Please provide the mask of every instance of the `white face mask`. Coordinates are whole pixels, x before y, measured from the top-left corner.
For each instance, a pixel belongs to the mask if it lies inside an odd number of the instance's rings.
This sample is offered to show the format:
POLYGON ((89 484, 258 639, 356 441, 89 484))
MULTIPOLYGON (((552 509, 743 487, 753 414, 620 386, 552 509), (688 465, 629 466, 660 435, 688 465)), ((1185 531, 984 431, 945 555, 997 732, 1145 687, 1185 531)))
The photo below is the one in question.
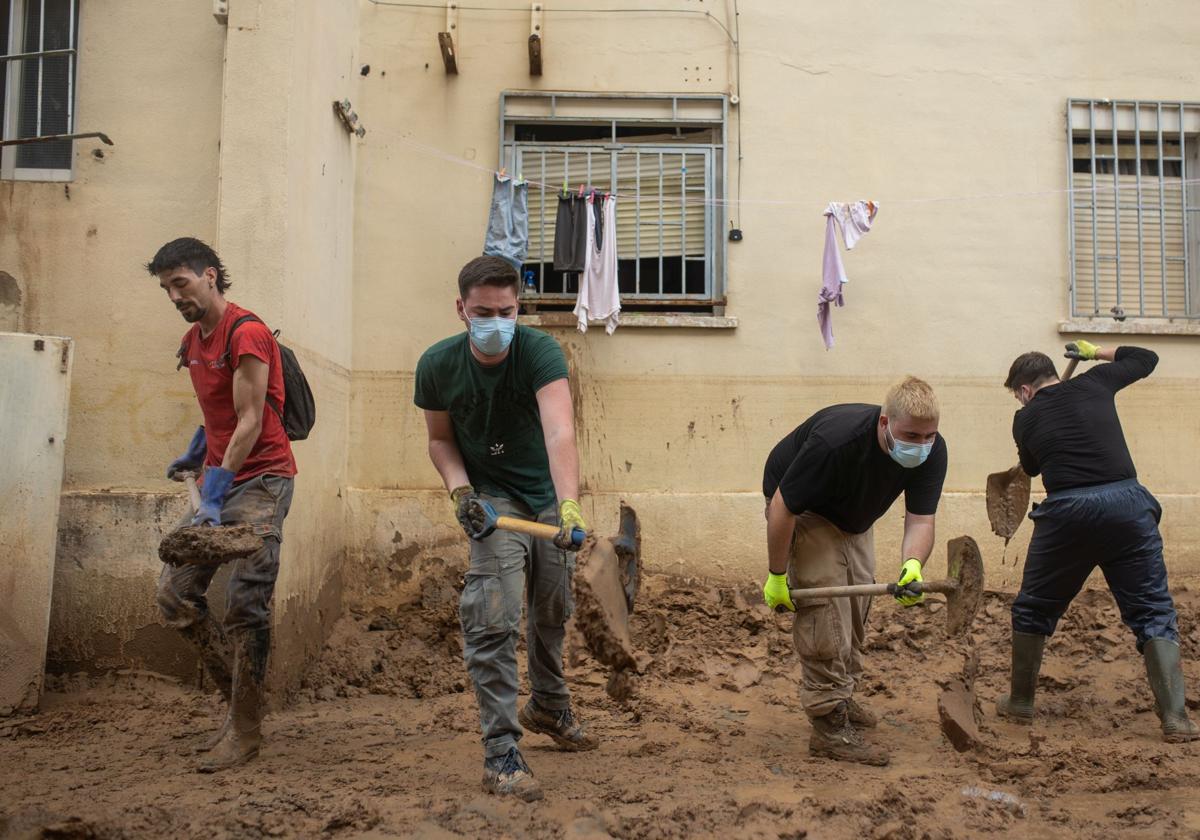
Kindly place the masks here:
POLYGON ((889 454, 897 463, 906 468, 916 468, 926 461, 933 447, 933 442, 926 444, 917 444, 898 441, 890 434, 890 428, 885 428, 886 437, 891 438, 889 454))

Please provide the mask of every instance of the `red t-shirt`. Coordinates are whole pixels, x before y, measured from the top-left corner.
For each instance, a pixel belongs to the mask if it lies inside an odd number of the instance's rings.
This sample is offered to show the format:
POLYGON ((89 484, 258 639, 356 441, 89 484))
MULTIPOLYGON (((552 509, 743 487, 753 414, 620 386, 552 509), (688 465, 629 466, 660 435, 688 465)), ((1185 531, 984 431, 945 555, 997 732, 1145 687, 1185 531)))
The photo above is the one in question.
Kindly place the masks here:
POLYGON ((268 327, 260 321, 244 322, 233 334, 228 363, 224 358, 226 342, 231 327, 238 318, 253 313, 229 302, 224 316, 209 336, 201 337, 200 324, 195 324, 185 335, 182 343, 194 389, 204 417, 207 442, 206 466, 220 466, 237 423, 232 391, 233 373, 243 355, 251 355, 269 364, 267 402, 264 406, 261 433, 234 479, 238 482, 263 474, 292 477, 297 471, 292 451, 281 421, 271 402, 282 411, 284 403, 284 388, 280 350, 268 327))

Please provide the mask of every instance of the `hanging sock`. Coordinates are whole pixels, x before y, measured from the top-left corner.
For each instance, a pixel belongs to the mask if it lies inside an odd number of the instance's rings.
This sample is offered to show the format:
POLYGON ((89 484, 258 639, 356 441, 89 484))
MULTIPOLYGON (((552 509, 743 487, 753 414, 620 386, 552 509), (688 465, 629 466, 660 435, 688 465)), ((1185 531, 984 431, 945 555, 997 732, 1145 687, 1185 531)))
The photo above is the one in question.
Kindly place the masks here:
POLYGON ((822 284, 818 297, 817 320, 823 341, 827 350, 833 346, 831 306, 844 306, 842 286, 848 282, 837 241, 835 227, 840 230, 847 250, 851 250, 870 229, 880 206, 875 201, 859 201, 851 203, 830 202, 824 211, 826 219, 826 231, 823 257, 822 284))
POLYGON ((620 302, 618 282, 615 210, 616 196, 593 193, 587 199, 586 240, 586 261, 574 310, 577 320, 577 328, 582 334, 587 332, 589 320, 605 322, 606 333, 613 334, 619 323, 620 302))

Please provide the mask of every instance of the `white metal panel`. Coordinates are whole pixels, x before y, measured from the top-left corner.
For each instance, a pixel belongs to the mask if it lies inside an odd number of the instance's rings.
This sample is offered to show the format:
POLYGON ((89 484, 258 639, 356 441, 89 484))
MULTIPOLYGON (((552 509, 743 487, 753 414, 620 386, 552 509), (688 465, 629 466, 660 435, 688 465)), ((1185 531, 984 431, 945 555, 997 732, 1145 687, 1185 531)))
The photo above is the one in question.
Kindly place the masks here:
POLYGON ((41 693, 50 612, 59 507, 67 428, 72 342, 69 338, 0 332, 0 462, 4 465, 0 472, 0 715, 36 708, 41 693))

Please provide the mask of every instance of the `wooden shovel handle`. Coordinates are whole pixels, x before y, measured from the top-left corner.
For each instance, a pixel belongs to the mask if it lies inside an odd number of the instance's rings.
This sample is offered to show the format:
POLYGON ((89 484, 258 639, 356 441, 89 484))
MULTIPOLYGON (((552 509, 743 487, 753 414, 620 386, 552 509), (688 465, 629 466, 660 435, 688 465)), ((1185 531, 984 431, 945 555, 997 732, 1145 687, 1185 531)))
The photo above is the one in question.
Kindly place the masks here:
POLYGON ((198 512, 201 502, 201 497, 197 487, 194 473, 188 472, 184 474, 184 479, 189 493, 189 497, 192 507, 193 512, 198 512))
POLYGON ((559 534, 559 528, 552 525, 530 521, 515 517, 505 516, 497 516, 496 527, 503 530, 522 533, 545 539, 552 539, 559 534))
MULTIPOLYGON (((871 584, 792 589, 790 593, 792 600, 810 600, 858 596, 894 595, 898 589, 896 582, 871 584)), ((915 593, 952 593, 957 591, 958 585, 954 580, 937 580, 910 584, 905 588, 915 593)))

